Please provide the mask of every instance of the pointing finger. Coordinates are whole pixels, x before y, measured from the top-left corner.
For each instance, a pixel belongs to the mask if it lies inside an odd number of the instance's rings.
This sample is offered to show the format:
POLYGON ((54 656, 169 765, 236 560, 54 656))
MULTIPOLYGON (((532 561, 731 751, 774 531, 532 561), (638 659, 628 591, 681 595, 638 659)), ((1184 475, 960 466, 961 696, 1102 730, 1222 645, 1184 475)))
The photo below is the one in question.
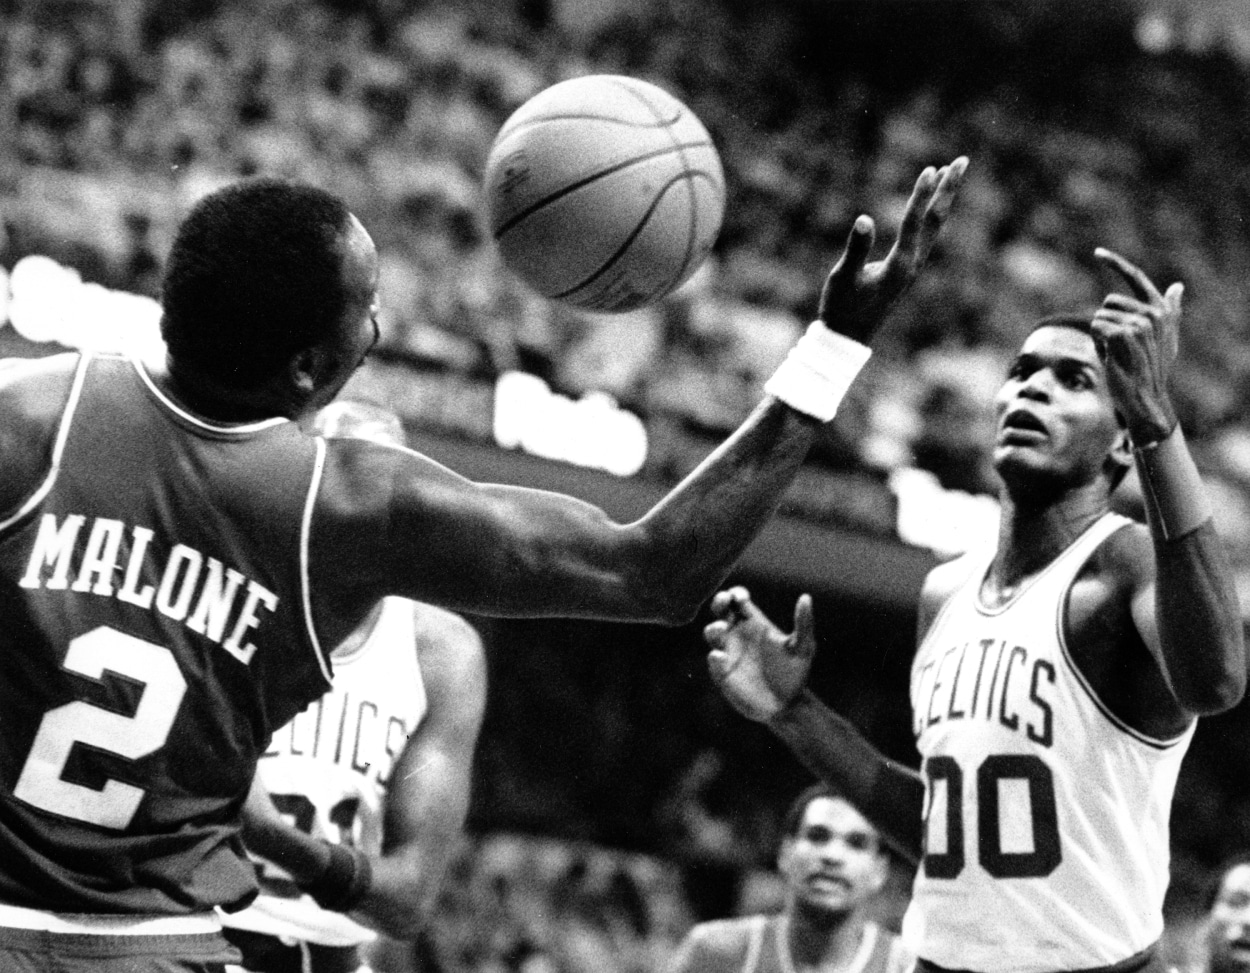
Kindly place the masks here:
POLYGON ((1154 304, 1162 301, 1162 296, 1153 283, 1142 270, 1118 254, 1105 248, 1099 247, 1094 250, 1095 257, 1122 275, 1140 300, 1154 304))

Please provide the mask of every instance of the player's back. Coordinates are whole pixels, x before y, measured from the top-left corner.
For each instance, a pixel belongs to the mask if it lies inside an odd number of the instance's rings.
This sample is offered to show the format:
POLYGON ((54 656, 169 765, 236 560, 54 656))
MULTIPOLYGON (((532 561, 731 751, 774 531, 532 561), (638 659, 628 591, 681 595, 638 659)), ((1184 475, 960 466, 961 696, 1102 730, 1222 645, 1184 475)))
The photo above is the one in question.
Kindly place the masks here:
POLYGON ((187 913, 246 899, 255 888, 237 836, 237 812, 269 735, 325 689, 328 671, 311 628, 306 589, 307 528, 322 457, 321 446, 283 419, 228 426, 203 421, 172 402, 135 362, 115 356, 99 356, 12 380, 0 396, 0 409, 20 400, 37 404, 15 422, 45 429, 48 448, 31 449, 46 472, 0 510, 0 872, 0 903, 65 912, 187 913), (57 421, 46 426, 47 402, 20 384, 43 381, 55 388, 70 370, 57 421))

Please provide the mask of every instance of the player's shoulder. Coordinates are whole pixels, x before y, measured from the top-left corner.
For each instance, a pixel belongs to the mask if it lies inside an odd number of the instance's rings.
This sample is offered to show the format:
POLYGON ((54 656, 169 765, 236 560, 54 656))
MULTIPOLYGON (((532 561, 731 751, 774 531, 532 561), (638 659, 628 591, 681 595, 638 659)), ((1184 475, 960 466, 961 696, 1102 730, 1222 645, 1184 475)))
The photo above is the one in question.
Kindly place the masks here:
POLYGON ((1098 573, 1121 585, 1132 586, 1154 576, 1153 544, 1148 526, 1140 522, 1117 516, 1112 530, 1090 555, 1082 569, 1084 574, 1098 573))
POLYGON ((922 610, 933 613, 940 609, 957 589, 966 581, 978 562, 970 551, 942 562, 932 568, 926 575, 921 588, 920 598, 922 610))
POLYGON ((686 945, 706 955, 714 955, 727 961, 744 956, 750 947, 753 939, 760 936, 768 920, 763 916, 746 917, 712 920, 699 923, 692 927, 686 936, 686 945))
POLYGON ((51 463, 52 449, 69 396, 79 358, 78 354, 68 353, 36 359, 0 359, 0 461, 5 471, 4 483, 0 488, 0 511, 11 509, 25 498, 47 473, 51 463))
POLYGON ((462 616, 450 610, 430 604, 406 600, 413 614, 415 629, 419 638, 436 640, 443 643, 468 644, 480 644, 481 638, 476 628, 462 616))

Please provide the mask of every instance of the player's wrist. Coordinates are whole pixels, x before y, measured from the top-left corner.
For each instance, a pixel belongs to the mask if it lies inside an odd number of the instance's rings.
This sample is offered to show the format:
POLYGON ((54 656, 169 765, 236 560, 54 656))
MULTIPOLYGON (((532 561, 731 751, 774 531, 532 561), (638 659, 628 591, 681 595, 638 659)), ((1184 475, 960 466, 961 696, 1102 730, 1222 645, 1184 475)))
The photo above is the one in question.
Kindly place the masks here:
POLYGON ((329 849, 329 857, 325 868, 317 878, 304 884, 303 889, 323 908, 333 911, 346 912, 357 906, 367 893, 372 883, 372 866, 367 854, 352 846, 326 842, 329 849))
POLYGON ((779 707, 765 722, 774 730, 781 730, 791 723, 800 722, 803 718, 803 710, 809 707, 816 699, 805 685, 797 691, 789 700, 783 701, 779 707))
POLYGON ((1186 444, 1181 427, 1177 422, 1168 434, 1156 441, 1134 447, 1134 456, 1149 526, 1158 540, 1171 541, 1191 533, 1212 519, 1212 510, 1199 473, 1186 444))
POLYGON ((847 391, 872 353, 867 345, 832 330, 821 320, 812 323, 765 385, 764 391, 794 409, 823 422, 828 422, 834 417, 847 391))

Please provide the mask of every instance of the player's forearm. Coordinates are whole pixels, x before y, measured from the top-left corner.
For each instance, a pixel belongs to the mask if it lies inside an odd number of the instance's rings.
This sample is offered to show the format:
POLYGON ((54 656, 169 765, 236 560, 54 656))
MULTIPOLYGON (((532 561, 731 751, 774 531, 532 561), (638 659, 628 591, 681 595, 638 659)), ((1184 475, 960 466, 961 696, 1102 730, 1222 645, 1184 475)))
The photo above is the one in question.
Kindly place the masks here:
POLYGON ((1155 540, 1156 573, 1155 609, 1165 667, 1175 696, 1188 710, 1199 715, 1223 712, 1240 702, 1247 686, 1247 657, 1239 605, 1225 551, 1211 521, 1175 541, 1155 540))
POLYGON ((1158 443, 1135 452, 1155 553, 1156 573, 1155 610, 1164 664, 1173 691, 1184 707, 1198 714, 1220 712, 1236 704, 1244 695, 1247 676, 1247 659, 1232 572, 1216 530, 1204 487, 1178 427, 1158 443))
POLYGON ((793 702, 768 724, 808 769, 844 792, 846 796, 879 830, 895 851, 913 863, 919 860, 921 852, 924 787, 920 777, 913 770, 887 758, 873 747, 848 720, 831 710, 808 690, 804 690, 793 702))
POLYGON ((723 581, 738 558, 774 513, 805 459, 821 424, 771 398, 762 403, 739 429, 636 525, 636 542, 630 545, 629 555, 637 585, 651 593, 648 599, 663 604, 662 620, 680 623, 690 619, 723 581))

